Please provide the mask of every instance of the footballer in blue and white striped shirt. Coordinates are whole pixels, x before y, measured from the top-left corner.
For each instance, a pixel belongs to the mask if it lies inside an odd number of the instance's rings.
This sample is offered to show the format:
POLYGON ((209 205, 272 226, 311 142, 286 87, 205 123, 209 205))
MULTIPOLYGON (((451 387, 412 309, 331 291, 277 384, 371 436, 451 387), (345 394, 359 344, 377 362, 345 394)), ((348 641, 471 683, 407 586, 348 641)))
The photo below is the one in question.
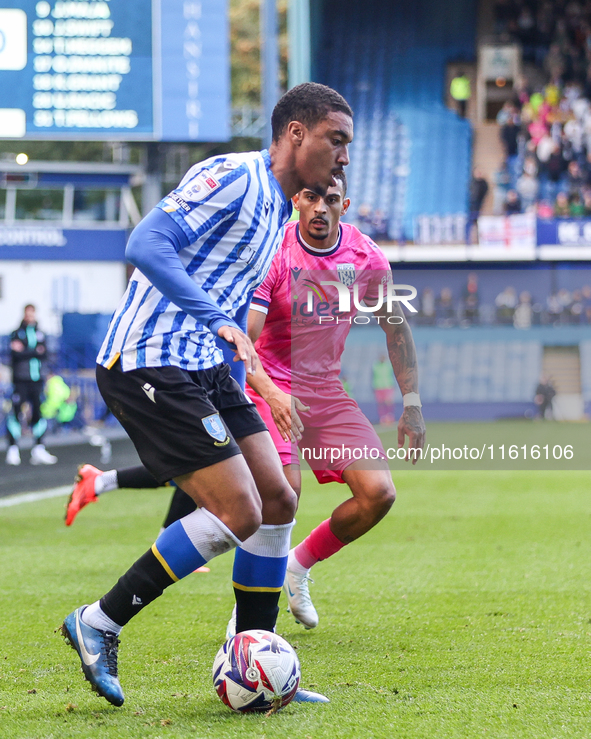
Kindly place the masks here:
POLYGON ((78 608, 64 620, 63 633, 80 655, 84 673, 98 693, 117 706, 125 700, 117 675, 117 635, 128 621, 169 586, 220 554, 237 546, 233 578, 237 609, 235 630, 274 629, 297 502, 265 424, 224 361, 215 339, 232 348, 248 373, 255 373, 256 353, 244 330, 251 295, 264 279, 282 239, 282 228, 291 213, 290 198, 305 187, 323 196, 349 161, 348 147, 353 135, 352 111, 342 96, 329 87, 307 82, 288 91, 277 104, 272 116, 273 141, 268 151, 217 156, 193 166, 176 189, 164 198, 132 232, 125 255, 136 268, 112 320, 97 360, 97 381, 106 403, 127 431, 145 465, 159 483, 174 479, 195 501, 200 508, 166 528, 151 547, 100 601, 78 608))

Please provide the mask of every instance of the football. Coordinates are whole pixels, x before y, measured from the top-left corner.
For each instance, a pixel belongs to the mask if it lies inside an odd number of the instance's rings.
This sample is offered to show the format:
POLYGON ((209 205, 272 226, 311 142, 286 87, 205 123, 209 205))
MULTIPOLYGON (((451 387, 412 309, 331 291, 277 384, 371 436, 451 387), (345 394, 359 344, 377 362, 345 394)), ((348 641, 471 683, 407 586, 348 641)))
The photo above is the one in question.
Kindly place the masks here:
POLYGON ((250 712, 275 711, 287 705, 293 698, 298 688, 301 675, 299 661, 295 651, 287 641, 274 633, 262 630, 251 630, 239 633, 227 641, 219 650, 213 664, 213 681, 217 694, 226 705, 236 712, 250 712))

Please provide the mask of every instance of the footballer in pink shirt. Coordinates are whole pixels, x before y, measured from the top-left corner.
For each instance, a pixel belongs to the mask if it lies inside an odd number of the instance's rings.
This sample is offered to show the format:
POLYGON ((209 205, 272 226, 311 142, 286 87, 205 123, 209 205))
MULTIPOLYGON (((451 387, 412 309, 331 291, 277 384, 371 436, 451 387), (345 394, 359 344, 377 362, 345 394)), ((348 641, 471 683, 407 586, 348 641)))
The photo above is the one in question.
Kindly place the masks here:
POLYGON ((339 378, 341 357, 353 322, 366 322, 370 309, 385 332, 388 354, 403 397, 404 410, 398 425, 398 444, 402 447, 408 435, 409 447, 422 449, 426 432, 420 406, 416 354, 411 332, 397 301, 386 301, 392 277, 389 263, 377 245, 353 226, 339 222, 349 207, 344 173, 323 197, 306 188, 293 198, 300 222, 287 224, 284 240, 262 285, 255 291, 248 318, 248 332, 259 356, 256 375, 247 375, 248 392, 266 423, 282 460, 286 477, 299 496, 302 487, 298 450, 310 465, 320 483, 335 481, 347 484, 353 494, 302 542, 290 551, 285 586, 291 613, 307 628, 315 628, 319 618, 309 595, 308 582, 311 567, 369 531, 387 514, 395 499, 395 489, 380 438, 355 401, 347 395, 339 378))

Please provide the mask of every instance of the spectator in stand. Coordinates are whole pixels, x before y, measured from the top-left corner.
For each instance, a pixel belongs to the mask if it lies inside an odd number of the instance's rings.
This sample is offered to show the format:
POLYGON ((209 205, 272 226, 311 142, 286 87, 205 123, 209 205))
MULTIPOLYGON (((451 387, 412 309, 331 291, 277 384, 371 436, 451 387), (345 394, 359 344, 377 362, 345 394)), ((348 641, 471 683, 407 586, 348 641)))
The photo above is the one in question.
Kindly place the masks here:
POLYGON ((516 190, 510 189, 507 194, 504 206, 504 212, 507 216, 521 213, 521 201, 519 195, 516 190))
POLYGON ((582 297, 583 313, 585 322, 591 324, 591 285, 584 285, 581 291, 582 297))
POLYGON ((507 165, 506 160, 504 160, 500 168, 493 175, 494 188, 493 195, 493 215, 502 215, 508 191, 511 185, 511 177, 507 165))
MULTIPOLYGON (((587 162, 589 161, 588 154, 591 150, 591 105, 587 97, 583 101, 588 105, 586 109, 582 116, 584 137, 584 146, 587 153, 587 162)), ((589 68, 591 74, 591 64, 589 68)))
POLYGON ((591 217, 591 191, 586 190, 583 197, 584 209, 584 217, 591 217))
MULTIPOLYGON (((562 154, 566 167, 572 161, 574 155, 572 149, 572 144, 566 136, 561 128, 559 123, 555 123, 553 126, 555 136, 560 139, 560 143, 562 150, 562 154)), ((568 180, 568 169, 565 176, 568 180)))
POLYGON ((476 273, 469 273, 466 286, 464 289, 462 297, 463 301, 463 320, 469 324, 477 324, 479 321, 479 306, 478 277, 476 273))
POLYGON ((544 89, 543 101, 540 112, 543 117, 544 122, 547 123, 549 115, 553 113, 553 109, 560 103, 560 86, 553 81, 550 81, 544 89))
POLYGON ((539 190, 539 182, 537 176, 537 166, 534 157, 527 157, 524 166, 523 174, 518 179, 516 185, 516 189, 520 197, 522 210, 527 211, 531 210, 537 198, 539 190))
POLYGON ((547 131, 544 136, 539 141, 536 148, 536 157, 541 166, 546 165, 556 146, 554 139, 550 135, 547 131))
POLYGON ((554 209, 551 203, 547 201, 543 200, 538 203, 537 212, 537 217, 541 219, 550 219, 554 217, 554 209))
POLYGON ((540 92, 536 90, 530 97, 527 103, 531 112, 531 119, 539 117, 540 113, 540 109, 545 100, 544 95, 540 92))
MULTIPOLYGON (((524 60, 536 63, 540 72, 546 71, 547 82, 533 91, 519 81, 515 85, 515 116, 510 115, 511 106, 505 105, 498 117, 500 132, 505 148, 509 146, 515 157, 509 163, 512 176, 511 184, 514 189, 521 174, 521 160, 517 155, 517 151, 535 152, 539 166, 538 175, 540 186, 537 198, 553 202, 559 191, 566 190, 570 196, 575 191, 585 200, 583 185, 591 185, 591 0, 570 0, 496 0, 496 27, 506 43, 512 38, 521 42, 524 60), (521 132, 514 130, 521 119, 521 132)), ((575 212, 580 204, 575 200, 575 212)), ((526 186, 533 184, 525 178, 526 186)))
POLYGON ((564 135, 570 143, 572 153, 577 162, 580 161, 584 158, 584 148, 583 144, 584 140, 584 131, 582 122, 576 118, 570 118, 564 125, 564 135))
POLYGON ((563 308, 561 303, 556 293, 553 293, 548 296, 546 301, 547 305, 547 314, 548 322, 553 325, 558 325, 559 323, 563 308))
POLYGON ((550 200, 554 200, 565 172, 566 166, 566 162, 563 156, 561 145, 556 141, 553 150, 548 160, 547 165, 548 187, 546 191, 546 198, 550 200))
POLYGON ((570 207, 569 203, 568 196, 565 192, 559 192, 557 196, 554 208, 554 213, 556 218, 570 217, 570 207))
POLYGON ((475 167, 473 171, 472 177, 469 188, 469 215, 466 226, 466 241, 468 244, 472 243, 471 236, 473 227, 477 222, 485 198, 488 192, 489 186, 480 168, 475 167))
POLYGON ((579 96, 574 99, 571 105, 573 114, 581 126, 581 141, 583 150, 587 150, 587 120, 590 109, 589 100, 585 98, 581 88, 579 91, 579 96))
POLYGON ((528 132, 531 140, 536 148, 541 139, 548 134, 548 130, 546 126, 543 121, 539 118, 535 118, 528 126, 528 132))
POLYGON ((509 325, 513 323, 514 313, 518 303, 515 288, 511 286, 507 286, 500 294, 498 294, 495 300, 497 322, 501 324, 509 325))
POLYGON ((577 161, 573 160, 569 162, 567 169, 567 185, 570 194, 579 193, 585 184, 586 179, 577 161))
POLYGON ((563 172, 564 166, 562 156, 561 148, 548 133, 539 141, 536 151, 536 157, 539 164, 538 174, 540 183, 540 198, 554 201, 556 193, 557 183, 563 172))
POLYGON ((503 126, 511 119, 513 119, 516 111, 515 105, 510 101, 506 101, 501 108, 498 113, 496 117, 496 121, 499 126, 503 126))
POLYGON ((522 291, 519 296, 519 301, 515 309, 513 317, 513 324, 516 329, 525 330, 530 329, 532 324, 533 311, 531 295, 528 291, 522 291))
POLYGON ((450 327, 456 324, 456 312, 453 300, 453 295, 451 289, 448 287, 443 287, 441 291, 438 299, 436 302, 436 321, 438 326, 443 327, 450 327))
POLYGON ((551 45, 544 61, 544 69, 547 73, 550 79, 561 79, 566 70, 565 58, 562 52, 560 44, 556 43, 551 44, 551 45))
POLYGON ((582 168, 585 176, 585 187, 591 187, 591 147, 587 153, 585 161, 582 168))
POLYGON ((585 206, 579 192, 575 192, 570 195, 569 201, 569 213, 571 217, 579 218, 584 217, 585 213, 585 206))
POLYGON ((569 309, 570 317, 570 323, 576 325, 582 323, 584 320, 584 311, 582 295, 582 290, 574 290, 572 296, 572 302, 569 309))
POLYGON ((388 230, 388 221, 383 211, 378 209, 374 212, 372 220, 374 233, 373 240, 382 241, 386 241, 389 239, 388 230))
POLYGON ((569 290, 565 288, 562 288, 558 291, 557 296, 558 302, 561 309, 560 318, 562 323, 569 323, 570 321, 571 307, 573 303, 573 299, 571 294, 569 290))
POLYGON ((435 295, 431 287, 425 287, 421 296, 421 308, 420 315, 421 323, 428 325, 434 325, 436 318, 436 314, 435 295))
POLYGON ((514 82, 514 92, 517 104, 513 108, 517 110, 520 108, 530 100, 532 93, 532 89, 528 78, 522 75, 516 78, 514 82))
POLYGON ((512 177, 512 183, 516 178, 516 169, 518 158, 518 143, 519 127, 516 121, 516 116, 512 116, 501 128, 500 133, 500 137, 505 150, 505 154, 507 165, 512 177))
POLYGON ((357 218, 360 230, 371 238, 373 238, 374 229, 372 211, 370 205, 366 204, 361 204, 358 209, 357 218))

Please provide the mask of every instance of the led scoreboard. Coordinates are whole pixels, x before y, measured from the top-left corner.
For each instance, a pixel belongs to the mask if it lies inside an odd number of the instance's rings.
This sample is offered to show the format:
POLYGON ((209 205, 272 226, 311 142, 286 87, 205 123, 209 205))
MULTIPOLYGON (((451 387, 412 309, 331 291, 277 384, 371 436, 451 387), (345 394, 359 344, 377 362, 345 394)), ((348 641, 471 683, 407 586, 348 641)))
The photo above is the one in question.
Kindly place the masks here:
POLYGON ((57 139, 199 141, 224 141, 230 138, 229 50, 227 0, 0 0, 0 138, 57 139))

